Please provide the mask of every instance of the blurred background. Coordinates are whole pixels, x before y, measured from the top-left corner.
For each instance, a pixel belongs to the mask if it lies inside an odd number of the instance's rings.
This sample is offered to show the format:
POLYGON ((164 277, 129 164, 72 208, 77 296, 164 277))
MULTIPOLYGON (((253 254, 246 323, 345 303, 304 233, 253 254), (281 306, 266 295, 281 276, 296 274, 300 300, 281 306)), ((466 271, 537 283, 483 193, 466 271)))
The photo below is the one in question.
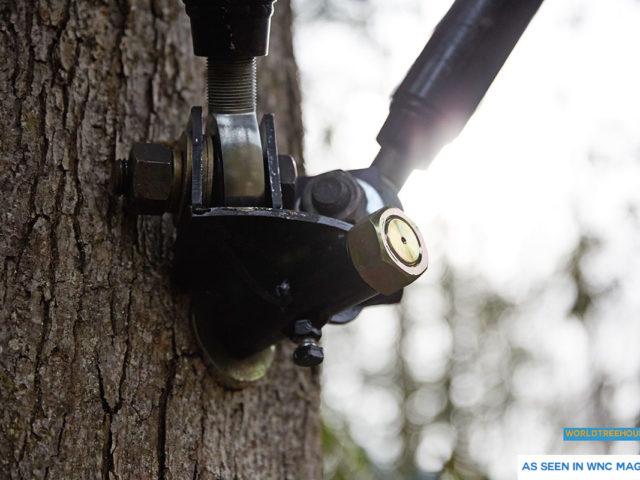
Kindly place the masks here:
MULTIPOLYGON (((454 478, 514 479, 517 454, 604 453, 640 453, 638 442, 562 442, 563 426, 640 426, 640 70, 640 2, 636 0, 546 0, 463 133, 439 154, 427 171, 414 172, 400 195, 408 215, 418 223, 429 248, 430 268, 420 281, 406 289, 401 306, 369 308, 348 327, 326 327, 323 398, 325 475, 328 479, 405 479, 454 478)), ((307 173, 367 167, 377 152, 376 136, 387 115, 390 96, 423 47, 436 24, 453 2, 444 0, 296 0, 296 55, 302 74, 307 173)))

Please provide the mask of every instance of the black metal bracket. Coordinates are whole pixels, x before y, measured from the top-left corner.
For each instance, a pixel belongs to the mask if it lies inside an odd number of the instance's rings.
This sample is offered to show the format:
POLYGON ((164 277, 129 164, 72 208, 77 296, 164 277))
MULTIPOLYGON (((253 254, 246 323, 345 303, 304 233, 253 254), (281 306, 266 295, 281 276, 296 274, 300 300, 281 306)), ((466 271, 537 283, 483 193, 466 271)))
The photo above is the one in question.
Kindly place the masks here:
POLYGON ((274 117, 267 113, 258 126, 255 111, 255 56, 266 55, 273 0, 236 0, 231 6, 227 0, 184 0, 191 20, 195 55, 208 56, 209 115, 203 120, 202 107, 193 107, 184 133, 175 145, 135 144, 128 159, 115 162, 114 183, 117 193, 125 195, 128 210, 137 214, 174 213, 176 228, 174 279, 191 292, 194 332, 215 373, 225 385, 237 389, 263 377, 273 358, 273 345, 287 337, 299 344, 293 359, 300 367, 320 364, 324 355, 318 343, 325 323, 343 324, 354 319, 366 306, 400 301, 403 287, 417 279, 427 269, 428 259, 424 242, 416 225, 402 212, 398 193, 412 169, 424 166, 465 125, 542 0, 456 0, 394 96, 389 117, 378 137, 382 150, 369 168, 347 172, 338 170, 311 177, 297 177, 295 161, 288 155, 278 155, 274 117))
MULTIPOLYGON (((322 361, 322 349, 315 344, 321 333, 302 336, 297 330, 307 324, 318 332, 327 323, 344 323, 353 319, 367 305, 400 301, 402 287, 419 275, 406 274, 401 280, 383 277, 378 282, 398 292, 388 296, 382 295, 363 278, 353 257, 355 246, 349 246, 349 234, 354 224, 324 215, 291 209, 310 186, 308 177, 297 181, 299 195, 287 200, 289 209, 285 209, 283 192, 296 182, 290 175, 281 176, 279 167, 290 160, 277 154, 274 115, 264 115, 261 128, 267 196, 265 205, 260 207, 203 206, 196 201, 202 198, 203 179, 199 145, 203 137, 192 131, 203 123, 197 119, 202 110, 194 106, 186 132, 192 143, 193 163, 191 190, 192 200, 180 217, 175 246, 175 280, 192 292, 194 330, 211 363, 217 367, 218 375, 229 385, 238 385, 264 373, 264 364, 273 358, 268 353, 272 345, 285 338, 300 342, 294 358, 299 365, 310 366, 322 361)), ((372 242, 369 262, 388 260, 379 251, 380 233, 372 229, 364 243, 372 242)), ((366 208, 366 197, 361 197, 362 211, 359 220, 370 221, 366 208)), ((426 268, 426 250, 419 269, 426 268)), ((398 209, 397 218, 405 218, 398 209)))

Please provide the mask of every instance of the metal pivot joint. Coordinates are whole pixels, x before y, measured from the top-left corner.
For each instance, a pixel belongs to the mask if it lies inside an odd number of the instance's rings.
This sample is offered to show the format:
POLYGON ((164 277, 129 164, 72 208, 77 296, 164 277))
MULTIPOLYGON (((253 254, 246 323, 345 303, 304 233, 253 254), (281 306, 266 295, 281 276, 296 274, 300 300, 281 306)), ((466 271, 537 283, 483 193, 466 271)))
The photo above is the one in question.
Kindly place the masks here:
POLYGON ((175 143, 135 143, 126 159, 114 162, 113 190, 124 197, 125 209, 136 215, 172 213, 176 227, 174 279, 191 292, 193 329, 204 354, 220 381, 231 388, 245 387, 265 375, 274 357, 274 344, 287 337, 297 344, 292 360, 299 366, 310 367, 320 364, 325 356, 319 342, 324 324, 351 322, 366 306, 399 302, 404 288, 426 271, 429 260, 423 239, 416 225, 403 212, 397 195, 411 169, 427 162, 450 135, 450 127, 462 128, 542 0, 457 0, 395 94, 388 119, 378 138, 382 150, 369 168, 350 171, 335 170, 313 177, 298 176, 294 158, 278 153, 274 116, 266 113, 258 124, 256 109, 256 57, 267 54, 273 0, 184 0, 191 22, 194 54, 207 57, 207 116, 200 107, 192 107, 184 132, 175 143))

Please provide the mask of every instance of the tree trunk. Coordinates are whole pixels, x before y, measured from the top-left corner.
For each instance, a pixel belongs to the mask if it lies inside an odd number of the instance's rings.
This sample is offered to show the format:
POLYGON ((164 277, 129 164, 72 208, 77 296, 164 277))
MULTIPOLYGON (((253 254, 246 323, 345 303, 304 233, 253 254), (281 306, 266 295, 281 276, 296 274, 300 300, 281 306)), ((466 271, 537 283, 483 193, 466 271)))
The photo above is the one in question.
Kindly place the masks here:
MULTIPOLYGON (((104 479, 269 478, 319 478, 321 469, 318 414, 319 390, 317 373, 292 366, 290 345, 279 345, 274 366, 260 385, 237 392, 226 391, 212 380, 189 327, 189 299, 169 282, 173 228, 170 218, 133 218, 122 214, 122 202, 110 196, 109 175, 112 160, 126 155, 133 141, 176 139, 186 122, 191 104, 204 104, 203 60, 193 57, 188 21, 178 0, 75 2, 9 0, 0 7, 0 114, 2 118, 0 188, 4 204, 0 234, 2 316, 0 320, 0 400, 2 405, 0 441, 0 478, 104 479)), ((260 60, 261 111, 277 111, 281 150, 301 158, 301 130, 296 68, 291 49, 291 14, 288 0, 279 0, 273 22, 270 57, 260 60)))

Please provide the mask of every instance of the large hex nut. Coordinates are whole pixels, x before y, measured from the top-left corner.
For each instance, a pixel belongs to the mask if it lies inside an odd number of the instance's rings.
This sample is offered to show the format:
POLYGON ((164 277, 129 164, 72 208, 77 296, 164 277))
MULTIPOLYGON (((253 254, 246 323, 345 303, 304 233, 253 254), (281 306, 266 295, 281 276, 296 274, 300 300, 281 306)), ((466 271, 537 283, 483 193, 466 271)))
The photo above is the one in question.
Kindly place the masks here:
POLYGON ((127 198, 127 207, 132 213, 143 214, 161 214, 169 209, 174 178, 174 161, 172 149, 160 144, 150 143, 137 143, 132 146, 129 159, 130 177, 131 182, 127 198))
POLYGON ((385 295, 389 295, 401 289, 416 280, 428 268, 428 255, 421 235, 417 227, 399 208, 384 208, 359 221, 348 233, 348 243, 350 256, 354 266, 363 280, 376 291, 385 295))

